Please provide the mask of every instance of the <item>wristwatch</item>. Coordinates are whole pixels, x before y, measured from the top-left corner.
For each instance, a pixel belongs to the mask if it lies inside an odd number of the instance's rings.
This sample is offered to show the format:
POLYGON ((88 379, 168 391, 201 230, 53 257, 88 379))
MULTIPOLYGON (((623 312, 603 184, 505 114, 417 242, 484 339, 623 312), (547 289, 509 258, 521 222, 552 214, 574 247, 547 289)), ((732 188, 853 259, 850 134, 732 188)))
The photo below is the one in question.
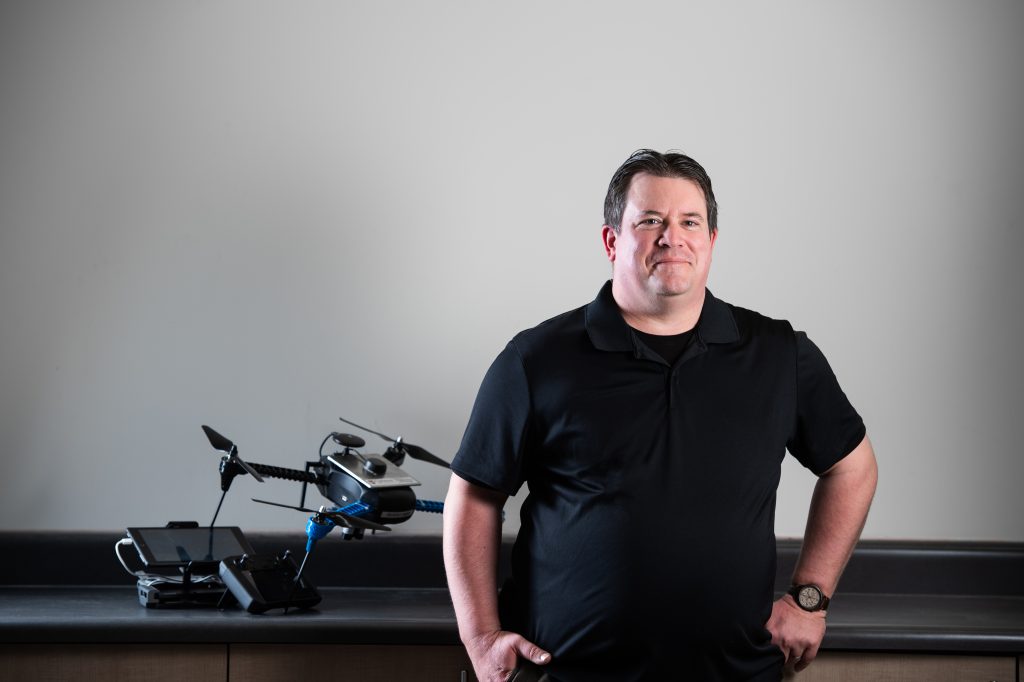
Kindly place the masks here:
POLYGON ((788 592, 794 599, 799 607, 804 610, 810 612, 822 611, 827 610, 830 600, 819 587, 813 584, 801 584, 791 586, 788 592))

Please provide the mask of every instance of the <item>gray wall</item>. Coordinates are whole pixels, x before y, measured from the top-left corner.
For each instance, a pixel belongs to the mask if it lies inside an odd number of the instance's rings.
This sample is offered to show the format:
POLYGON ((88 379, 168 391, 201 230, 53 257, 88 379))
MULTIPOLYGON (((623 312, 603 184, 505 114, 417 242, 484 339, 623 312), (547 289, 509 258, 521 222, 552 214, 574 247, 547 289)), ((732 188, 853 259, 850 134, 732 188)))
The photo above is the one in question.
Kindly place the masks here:
MULTIPOLYGON (((1024 540, 1020 434, 1021 237, 1022 4, 1012 2, 712 3, 243 2, 27 1, 0 4, 0 452, 3 462, 0 528, 114 529, 190 518, 208 523, 219 497, 217 458, 199 428, 207 423, 234 440, 249 461, 301 467, 343 416, 450 457, 457 448, 479 381, 492 358, 515 331, 590 300, 610 273, 599 239, 603 191, 614 168, 636 147, 682 148, 709 168, 723 210, 710 288, 720 297, 793 322, 817 341, 868 424, 881 464, 881 482, 865 537, 1024 540)), ((218 522, 302 533, 304 515, 252 504, 251 496, 296 502, 297 485, 237 479, 218 522)), ((813 477, 788 463, 779 495, 777 532, 801 535, 813 477)), ((446 472, 411 461, 423 499, 443 499, 446 472)), ((440 518, 424 513, 398 531, 440 531, 440 518)))

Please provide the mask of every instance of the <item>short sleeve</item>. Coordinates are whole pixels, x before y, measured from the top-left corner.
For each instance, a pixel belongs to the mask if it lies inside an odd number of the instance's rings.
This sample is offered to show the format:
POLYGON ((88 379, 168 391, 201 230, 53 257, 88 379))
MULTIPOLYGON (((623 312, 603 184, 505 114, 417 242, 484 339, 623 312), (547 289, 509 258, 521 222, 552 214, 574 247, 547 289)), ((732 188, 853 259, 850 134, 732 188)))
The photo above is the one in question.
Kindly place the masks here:
POLYGON ((802 332, 797 332, 797 414, 787 448, 794 457, 818 476, 847 455, 863 440, 866 430, 862 419, 841 388, 836 377, 820 349, 802 332))
POLYGON ((452 462, 452 471, 470 482, 514 495, 524 482, 523 452, 529 423, 530 407, 529 388, 522 360, 513 342, 510 342, 491 364, 480 386, 462 442, 452 462))

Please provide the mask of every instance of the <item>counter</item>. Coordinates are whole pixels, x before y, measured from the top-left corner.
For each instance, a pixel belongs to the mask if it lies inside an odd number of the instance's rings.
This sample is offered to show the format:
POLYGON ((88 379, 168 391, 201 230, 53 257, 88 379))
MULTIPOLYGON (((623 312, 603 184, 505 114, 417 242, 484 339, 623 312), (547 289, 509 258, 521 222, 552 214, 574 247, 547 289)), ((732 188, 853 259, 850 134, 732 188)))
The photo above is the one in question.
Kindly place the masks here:
MULTIPOLYGON (((113 545, 124 533, 0 533, 0 546, 8 560, 0 574, 0 645, 34 644, 140 644, 441 646, 460 651, 453 609, 445 586, 440 536, 396 533, 347 542, 334 537, 321 541, 306 570, 324 598, 315 609, 254 615, 235 607, 222 610, 212 607, 185 609, 143 607, 136 596, 134 580, 115 559, 113 545)), ((949 543, 862 541, 855 551, 829 611, 823 652, 967 655, 998 658, 1017 667, 1024 648, 1024 545, 1001 543, 949 543)), ((258 552, 289 550, 302 557, 302 538, 284 534, 246 534, 258 552)), ((786 588, 799 548, 797 541, 779 539, 777 593, 786 588)), ((507 562, 511 539, 503 543, 503 564, 507 562)))

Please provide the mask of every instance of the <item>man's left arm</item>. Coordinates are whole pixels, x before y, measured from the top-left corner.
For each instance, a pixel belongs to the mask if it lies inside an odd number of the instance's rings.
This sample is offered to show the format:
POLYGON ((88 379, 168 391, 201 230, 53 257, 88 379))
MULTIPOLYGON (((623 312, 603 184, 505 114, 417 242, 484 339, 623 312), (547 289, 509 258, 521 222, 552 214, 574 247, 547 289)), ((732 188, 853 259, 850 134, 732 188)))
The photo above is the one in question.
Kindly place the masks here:
MULTIPOLYGON (((827 596, 832 596, 863 529, 877 483, 877 463, 869 440, 866 435, 856 448, 820 476, 813 493, 802 547, 793 576, 793 584, 816 584, 827 596)), ((765 626, 772 635, 772 642, 781 648, 788 664, 793 663, 796 671, 806 668, 816 656, 825 632, 825 611, 809 612, 801 609, 789 594, 774 602, 772 614, 765 626)))

